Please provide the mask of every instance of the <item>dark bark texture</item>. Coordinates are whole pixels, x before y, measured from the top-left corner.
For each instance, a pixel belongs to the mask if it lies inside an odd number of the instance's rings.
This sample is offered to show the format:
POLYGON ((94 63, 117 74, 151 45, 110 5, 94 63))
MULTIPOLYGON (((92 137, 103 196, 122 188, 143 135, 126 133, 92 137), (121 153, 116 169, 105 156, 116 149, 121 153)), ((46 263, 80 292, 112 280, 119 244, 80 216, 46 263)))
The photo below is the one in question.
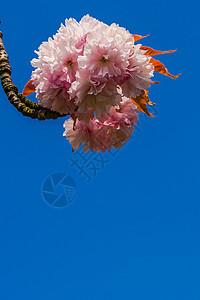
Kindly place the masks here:
POLYGON ((56 119, 59 117, 63 117, 66 115, 62 115, 49 109, 44 108, 40 105, 27 99, 27 98, 20 93, 18 92, 18 88, 13 84, 11 76, 11 68, 9 62, 9 58, 4 46, 2 39, 3 35, 0 29, 0 71, 1 83, 5 93, 7 97, 11 104, 15 106, 15 108, 25 116, 27 116, 33 119, 43 120, 50 119, 56 119))

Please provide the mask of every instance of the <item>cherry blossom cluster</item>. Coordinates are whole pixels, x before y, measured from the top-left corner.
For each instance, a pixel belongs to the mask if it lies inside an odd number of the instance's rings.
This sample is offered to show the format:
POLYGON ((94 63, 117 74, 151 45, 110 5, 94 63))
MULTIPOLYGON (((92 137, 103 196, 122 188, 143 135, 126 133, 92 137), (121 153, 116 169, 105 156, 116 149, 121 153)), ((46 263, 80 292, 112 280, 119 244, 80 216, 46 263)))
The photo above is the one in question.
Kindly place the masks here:
POLYGON ((38 58, 31 61, 32 66, 36 69, 32 72, 31 79, 35 88, 38 101, 42 106, 63 114, 70 114, 71 116, 64 124, 65 130, 64 134, 71 144, 74 149, 80 148, 81 144, 84 143, 84 151, 102 151, 111 150, 112 147, 117 148, 121 148, 126 141, 131 137, 138 119, 137 108, 130 98, 134 98, 140 95, 142 91, 146 90, 150 85, 154 70, 154 66, 150 61, 150 57, 145 55, 145 51, 140 48, 140 44, 135 45, 134 40, 134 36, 125 29, 115 24, 107 25, 87 15, 78 22, 74 19, 66 19, 65 25, 61 24, 61 26, 53 38, 49 38, 47 42, 43 42, 37 52, 38 58))
POLYGON ((84 151, 86 152, 90 150, 97 152, 101 151, 104 152, 108 149, 110 151, 112 147, 115 148, 121 148, 124 142, 127 142, 131 136, 133 132, 138 119, 138 115, 136 112, 137 107, 133 103, 129 98, 123 96, 121 101, 119 105, 110 108, 109 112, 99 118, 96 117, 96 115, 87 122, 79 120, 74 125, 74 121, 71 118, 65 121, 64 126, 65 130, 64 134, 67 138, 74 149, 79 149, 83 142, 84 144, 84 151))

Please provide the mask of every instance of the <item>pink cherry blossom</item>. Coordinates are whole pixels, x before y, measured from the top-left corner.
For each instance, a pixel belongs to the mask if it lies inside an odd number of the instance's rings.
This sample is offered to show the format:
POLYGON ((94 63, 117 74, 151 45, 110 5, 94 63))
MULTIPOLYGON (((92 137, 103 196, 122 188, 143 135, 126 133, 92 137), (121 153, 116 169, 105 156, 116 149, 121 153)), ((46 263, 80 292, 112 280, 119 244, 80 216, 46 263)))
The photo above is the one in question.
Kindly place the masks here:
POLYGON ((129 64, 126 75, 124 78, 124 82, 121 84, 122 90, 125 96, 135 98, 135 97, 140 95, 142 90, 144 90, 150 87, 151 79, 150 79, 153 75, 154 67, 150 62, 150 57, 149 57, 143 54, 147 51, 144 51, 140 49, 141 45, 139 44, 135 46, 134 46, 132 55, 130 57, 128 61, 129 64))
POLYGON ((65 25, 61 24, 61 26, 56 34, 46 42, 43 42, 37 51, 38 57, 32 60, 32 66, 36 68, 32 73, 33 84, 36 88, 36 96, 40 104, 43 106, 64 114, 74 113, 75 108, 81 120, 88 120, 87 113, 88 109, 92 109, 98 118, 109 112, 110 108, 119 104, 121 100, 118 91, 120 85, 125 96, 134 98, 143 90, 150 86, 150 77, 153 76, 153 66, 150 62, 150 60, 140 48, 140 45, 134 46, 134 38, 126 29, 115 24, 107 25, 86 14, 79 23, 74 19, 70 18, 65 20, 65 25))
POLYGON ((96 152, 110 150, 114 148, 121 148, 130 138, 136 125, 138 118, 137 110, 145 112, 148 116, 153 116, 148 112, 147 104, 152 104, 148 98, 148 89, 152 83, 159 83, 151 80, 155 71, 175 79, 179 76, 171 75, 161 62, 150 57, 158 54, 175 52, 173 50, 163 51, 158 51, 140 44, 134 45, 138 41, 146 36, 132 35, 129 31, 115 23, 108 25, 86 14, 79 22, 72 18, 65 20, 53 37, 42 43, 36 53, 39 56, 30 62, 34 68, 31 78, 24 88, 23 95, 26 96, 35 91, 37 99, 41 106, 66 115, 70 115, 69 119, 65 121, 64 126, 65 130, 64 135, 71 144, 73 149, 79 149, 83 143, 85 152, 91 150, 96 152))
POLYGON ((118 92, 118 87, 116 83, 113 79, 108 80, 105 78, 95 78, 81 72, 81 75, 78 74, 79 78, 73 83, 69 91, 71 95, 71 97, 75 99, 75 102, 78 108, 78 112, 82 113, 87 113, 88 108, 92 108, 96 113, 97 117, 99 117, 103 114, 107 113, 111 107, 121 102, 121 97, 118 92))
POLYGON ((110 108, 109 113, 103 116, 99 119, 96 116, 87 123, 83 121, 76 120, 76 122, 71 118, 65 121, 64 125, 65 131, 63 135, 67 138, 74 149, 79 149, 84 142, 84 151, 86 152, 90 150, 97 152, 101 151, 104 152, 107 150, 111 151, 111 148, 121 148, 124 143, 128 141, 132 134, 136 125, 138 119, 138 115, 136 112, 137 107, 133 103, 131 100, 123 96, 122 96, 120 104, 114 107, 110 108))
POLYGON ((75 48, 75 40, 72 38, 68 40, 68 44, 62 37, 59 41, 54 41, 53 39, 49 39, 48 42, 44 42, 40 47, 37 53, 39 57, 32 60, 32 66, 36 68, 36 70, 32 72, 32 77, 33 83, 36 87, 36 96, 40 104, 45 107, 58 111, 60 113, 64 113, 68 114, 74 111, 75 107, 74 101, 70 97, 68 91, 71 86, 71 82, 75 81, 75 76, 78 68, 77 61, 78 56, 80 50, 75 48))
POLYGON ((109 79, 110 78, 116 78, 116 81, 119 82, 121 77, 125 72, 129 64, 128 60, 130 55, 133 51, 134 43, 134 39, 130 33, 127 33, 128 37, 125 38, 119 34, 120 32, 118 27, 114 27, 113 24, 110 26, 102 27, 98 30, 92 34, 88 35, 85 46, 83 56, 79 56, 78 60, 79 68, 89 70, 92 77, 101 78, 101 77, 109 79))

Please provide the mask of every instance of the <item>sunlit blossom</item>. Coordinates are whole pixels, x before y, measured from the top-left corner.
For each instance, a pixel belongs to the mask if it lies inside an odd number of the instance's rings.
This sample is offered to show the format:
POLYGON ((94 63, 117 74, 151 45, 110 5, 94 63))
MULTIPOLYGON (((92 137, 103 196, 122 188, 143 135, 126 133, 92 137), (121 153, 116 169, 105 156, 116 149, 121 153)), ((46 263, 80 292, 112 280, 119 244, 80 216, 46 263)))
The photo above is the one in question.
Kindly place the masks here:
POLYGON ((159 51, 135 43, 145 37, 138 35, 132 35, 129 31, 115 23, 108 25, 86 14, 79 22, 72 18, 65 20, 65 24, 61 24, 56 34, 46 42, 42 43, 36 53, 39 56, 30 62, 35 69, 32 73, 31 79, 24 88, 23 95, 26 96, 35 91, 37 99, 41 106, 62 114, 71 116, 64 124, 65 130, 64 134, 74 149, 78 149, 84 142, 84 151, 105 151, 113 148, 120 148, 130 139, 139 117, 135 110, 145 113, 149 116, 153 116, 148 110, 147 105, 155 105, 148 98, 148 89, 152 83, 158 83, 151 80, 155 71, 175 79, 179 77, 170 74, 163 64, 151 56, 166 53, 172 53, 174 50, 164 51, 159 51))

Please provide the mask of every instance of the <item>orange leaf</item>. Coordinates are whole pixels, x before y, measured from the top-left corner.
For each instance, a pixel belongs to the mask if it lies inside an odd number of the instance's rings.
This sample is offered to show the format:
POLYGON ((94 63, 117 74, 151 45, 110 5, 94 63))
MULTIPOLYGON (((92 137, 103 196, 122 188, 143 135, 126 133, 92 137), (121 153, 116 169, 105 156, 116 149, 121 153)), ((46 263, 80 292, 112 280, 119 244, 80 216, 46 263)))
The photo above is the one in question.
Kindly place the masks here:
POLYGON ((152 63, 154 67, 154 71, 170 77, 173 79, 179 78, 178 77, 182 74, 180 74, 176 76, 170 74, 165 66, 159 61, 152 58, 151 57, 150 63, 152 63))
POLYGON ((147 104, 151 105, 155 105, 155 103, 153 103, 149 100, 148 96, 148 92, 147 90, 143 90, 140 95, 133 99, 134 98, 130 98, 137 107, 137 110, 143 112, 149 116, 151 117, 155 117, 150 113, 149 113, 147 108, 147 104))
POLYGON ((146 50, 146 51, 145 55, 152 56, 161 54, 172 53, 176 51, 176 50, 161 51, 155 50, 152 48, 144 46, 141 46, 140 49, 145 50, 146 50))
POLYGON ((156 81, 152 81, 151 79, 151 83, 154 84, 160 84, 160 82, 156 81))
POLYGON ((22 95, 26 96, 25 97, 36 91, 35 86, 33 84, 33 80, 29 80, 27 84, 26 84, 24 89, 22 95))
POLYGON ((145 36, 143 36, 135 34, 134 36, 133 34, 134 40, 135 42, 141 39, 148 37, 150 34, 149 34, 145 36))

